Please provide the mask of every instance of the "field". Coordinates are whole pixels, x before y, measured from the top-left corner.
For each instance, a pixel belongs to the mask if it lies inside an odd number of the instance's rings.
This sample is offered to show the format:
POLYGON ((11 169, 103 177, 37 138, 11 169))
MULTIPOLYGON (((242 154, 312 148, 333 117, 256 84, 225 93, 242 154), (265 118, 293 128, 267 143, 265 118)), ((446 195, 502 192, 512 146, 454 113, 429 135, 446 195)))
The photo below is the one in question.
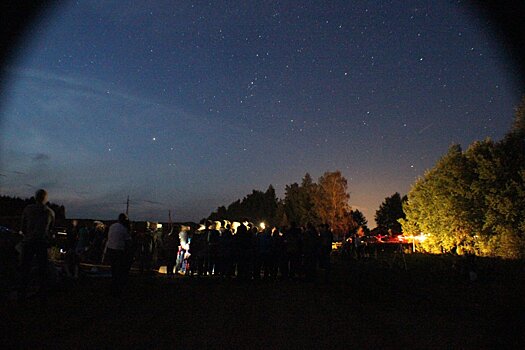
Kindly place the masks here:
POLYGON ((109 280, 105 278, 87 278, 63 286, 52 293, 46 306, 39 305, 37 299, 30 299, 25 306, 10 302, 0 308, 0 335, 3 348, 186 348, 317 348, 371 348, 523 349, 525 329, 525 285, 523 263, 488 259, 478 261, 478 279, 472 283, 454 269, 450 257, 407 255, 407 272, 401 260, 336 261, 330 282, 325 283, 321 277, 317 283, 298 281, 254 281, 241 283, 213 278, 196 278, 178 277, 169 281, 163 276, 132 276, 125 297, 119 303, 107 295, 109 280))

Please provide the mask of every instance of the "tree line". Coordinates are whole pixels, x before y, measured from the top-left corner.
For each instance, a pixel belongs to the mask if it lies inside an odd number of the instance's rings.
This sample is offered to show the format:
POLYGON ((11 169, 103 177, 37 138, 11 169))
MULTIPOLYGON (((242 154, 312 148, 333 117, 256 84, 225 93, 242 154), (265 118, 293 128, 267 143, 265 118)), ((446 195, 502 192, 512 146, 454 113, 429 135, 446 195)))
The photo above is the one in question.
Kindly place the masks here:
MULTIPOLYGON (((460 145, 454 144, 439 161, 413 184, 407 196, 395 193, 384 201, 376 212, 375 219, 379 230, 391 230, 396 233, 402 232, 408 235, 424 235, 426 239, 420 243, 424 251, 435 253, 451 252, 461 254, 469 253, 484 256, 493 256, 509 258, 524 258, 525 251, 525 96, 516 111, 513 126, 503 139, 497 142, 489 139, 474 142, 464 152, 460 145)), ((367 228, 367 221, 361 212, 350 207, 347 181, 339 171, 325 173, 315 182, 307 172, 301 182, 286 185, 284 199, 276 198, 274 187, 270 185, 265 192, 255 190, 243 199, 235 201, 226 207, 222 206, 210 215, 210 220, 249 220, 255 222, 264 221, 273 225, 283 226, 294 222, 300 225, 328 223, 339 235, 356 230, 360 226, 367 228)))
POLYGON ((271 225, 284 226, 294 223, 299 225, 314 224, 329 224, 336 234, 342 235, 362 224, 366 226, 367 222, 362 213, 357 210, 352 210, 349 204, 350 197, 346 178, 338 171, 326 172, 315 182, 307 172, 300 183, 286 185, 284 199, 277 198, 274 187, 270 185, 266 191, 253 190, 252 193, 243 198, 233 202, 229 205, 220 207, 209 216, 209 220, 231 220, 240 221, 245 219, 254 222, 263 221, 271 225))
MULTIPOLYGON (((1 195, 0 198, 0 218, 21 218, 23 210, 29 204, 34 203, 34 197, 28 198, 24 198, 1 195)), ((61 221, 65 219, 65 206, 53 203, 48 203, 49 207, 55 212, 55 216, 57 221, 61 221)))

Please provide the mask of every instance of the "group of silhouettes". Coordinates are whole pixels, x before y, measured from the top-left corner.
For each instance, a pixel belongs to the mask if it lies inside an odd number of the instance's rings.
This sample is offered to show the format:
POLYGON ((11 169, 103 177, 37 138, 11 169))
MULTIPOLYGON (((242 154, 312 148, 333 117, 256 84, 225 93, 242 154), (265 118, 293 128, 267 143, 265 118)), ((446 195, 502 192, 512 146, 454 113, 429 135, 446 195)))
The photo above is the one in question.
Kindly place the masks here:
MULTIPOLYGON (((171 225, 169 232, 162 232, 158 230, 149 230, 149 234, 136 234, 126 214, 122 213, 118 216, 118 221, 107 227, 98 221, 91 232, 85 227, 79 227, 78 222, 74 219, 67 231, 66 250, 64 265, 67 275, 74 278, 78 277, 80 260, 87 258, 102 262, 110 262, 112 274, 111 295, 120 296, 127 279, 128 272, 133 264, 138 262, 141 267, 152 271, 164 263, 167 267, 167 275, 171 277, 178 273, 190 276, 202 276, 211 275, 240 280, 287 278, 303 278, 307 280, 315 280, 318 267, 323 269, 327 279, 330 272, 330 256, 332 249, 333 234, 329 226, 324 224, 316 226, 312 224, 301 227, 294 223, 285 228, 267 227, 263 224, 257 226, 249 222, 205 221, 197 227, 171 225)), ((19 299, 25 299, 31 268, 36 259, 41 289, 44 295, 47 273, 48 258, 47 249, 50 244, 51 230, 54 224, 54 213, 47 204, 48 192, 42 189, 35 192, 35 203, 27 206, 24 210, 21 228, 22 237, 21 248, 21 275, 19 293, 19 299)))
POLYGON ((307 280, 315 280, 318 267, 324 270, 326 278, 330 271, 330 256, 332 248, 333 234, 328 225, 315 226, 311 223, 302 228, 293 222, 288 228, 266 227, 262 224, 258 226, 246 221, 242 223, 232 224, 227 221, 207 221, 194 230, 188 227, 182 226, 177 236, 174 229, 163 238, 164 255, 166 260, 168 276, 173 276, 176 272, 189 276, 201 276, 212 275, 243 280, 266 278, 303 278, 307 280))

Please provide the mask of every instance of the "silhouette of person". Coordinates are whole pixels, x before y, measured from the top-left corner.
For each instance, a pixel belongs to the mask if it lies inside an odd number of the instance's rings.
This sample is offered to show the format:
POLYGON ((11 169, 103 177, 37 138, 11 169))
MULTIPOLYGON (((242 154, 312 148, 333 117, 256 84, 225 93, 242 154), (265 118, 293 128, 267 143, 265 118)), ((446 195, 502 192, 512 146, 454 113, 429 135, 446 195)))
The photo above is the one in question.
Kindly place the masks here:
POLYGON ((243 281, 249 279, 250 275, 250 268, 251 252, 252 240, 251 235, 246 225, 243 224, 238 227, 236 235, 237 247, 238 251, 237 258, 237 268, 238 272, 237 276, 239 280, 243 281))
POLYGON ((288 270, 287 265, 288 263, 286 251, 286 246, 284 240, 283 234, 279 228, 275 228, 272 230, 271 241, 271 260, 272 258, 271 267, 271 276, 276 279, 280 271, 282 278, 287 278, 288 274, 288 270))
POLYGON ((219 239, 219 269, 221 276, 226 277, 230 277, 234 274, 233 259, 232 257, 233 253, 233 237, 231 228, 231 224, 227 224, 219 239))
POLYGON ((44 189, 39 189, 35 194, 35 203, 26 206, 23 211, 21 229, 23 235, 21 255, 21 280, 19 292, 19 300, 25 300, 33 261, 35 257, 36 259, 38 274, 40 281, 40 288, 39 293, 42 299, 46 298, 47 271, 48 265, 48 257, 47 250, 49 243, 49 239, 50 231, 54 224, 55 214, 53 210, 47 205, 48 195, 44 189))
POLYGON ((207 234, 205 226, 201 225, 194 233, 191 242, 190 248, 191 254, 190 259, 191 257, 190 267, 192 276, 195 272, 200 276, 204 276, 207 271, 206 261, 207 253, 207 234))
POLYGON ((260 278, 261 268, 265 279, 270 276, 273 264, 272 249, 272 228, 268 227, 258 233, 257 237, 256 262, 254 270, 254 278, 260 278))
POLYGON ((320 248, 320 242, 319 235, 314 225, 308 222, 306 231, 303 234, 303 245, 302 243, 303 251, 303 267, 305 275, 306 280, 311 281, 315 279, 316 272, 317 260, 320 248))
POLYGON ((66 246, 66 252, 65 261, 64 268, 65 266, 66 275, 71 278, 78 278, 79 266, 79 257, 76 251, 76 247, 78 242, 78 220, 73 220, 70 227, 67 229, 66 246))
POLYGON ((121 297, 123 289, 127 281, 130 266, 129 259, 130 261, 129 253, 131 246, 131 237, 129 231, 129 220, 126 214, 120 213, 117 222, 111 225, 108 232, 107 248, 106 253, 108 256, 110 262, 112 274, 111 295, 115 297, 121 297))
POLYGON ((172 226, 169 233, 164 237, 164 253, 166 261, 167 269, 167 277, 173 277, 174 269, 177 264, 177 256, 179 244, 179 237, 177 233, 174 226, 172 226))
POLYGON ((325 281, 328 280, 331 270, 330 257, 332 249, 333 234, 328 224, 323 224, 325 225, 320 225, 320 243, 319 264, 321 268, 325 270, 325 281))
POLYGON ((218 222, 208 222, 207 241, 207 270, 209 275, 211 275, 218 272, 218 267, 217 262, 218 262, 220 231, 221 227, 221 223, 217 221, 218 222))
POLYGON ((301 238, 302 231, 300 227, 298 227, 296 223, 292 222, 290 228, 286 234, 286 240, 287 252, 290 265, 289 270, 289 277, 294 278, 299 277, 300 273, 301 257, 302 253, 301 238))

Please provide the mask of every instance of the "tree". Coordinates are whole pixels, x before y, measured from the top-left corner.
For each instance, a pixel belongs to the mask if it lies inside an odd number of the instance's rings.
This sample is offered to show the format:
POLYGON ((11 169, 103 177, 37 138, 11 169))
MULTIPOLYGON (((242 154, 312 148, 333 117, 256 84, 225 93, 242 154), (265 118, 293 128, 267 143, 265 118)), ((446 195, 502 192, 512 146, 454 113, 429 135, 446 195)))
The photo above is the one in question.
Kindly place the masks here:
POLYGON ((525 135, 525 96, 523 96, 520 105, 516 108, 515 112, 515 116, 514 120, 510 134, 521 134, 522 138, 524 133, 525 135))
POLYGON ((273 186, 269 185, 268 189, 265 192, 254 190, 242 200, 237 200, 231 203, 227 208, 223 206, 217 208, 215 212, 211 213, 208 219, 213 220, 225 220, 223 219, 239 221, 246 219, 253 222, 257 222, 264 221, 271 224, 275 224, 283 218, 276 218, 278 207, 278 200, 273 186))
POLYGON ((404 208, 407 220, 399 219, 408 234, 418 234, 422 231, 432 237, 426 241, 427 249, 433 252, 450 251, 457 248, 468 249, 473 236, 472 229, 475 222, 470 219, 471 202, 470 195, 470 175, 468 169, 468 164, 459 145, 452 145, 446 155, 440 159, 436 165, 414 184, 409 194, 407 204, 404 208))
POLYGON ((300 225, 305 225, 309 222, 314 223, 320 223, 315 208, 315 197, 317 189, 317 185, 313 181, 310 175, 307 172, 302 180, 301 185, 294 183, 290 185, 286 185, 285 191, 284 208, 289 223, 294 222, 300 225))
POLYGON ((401 225, 398 220, 405 218, 405 214, 403 210, 403 204, 407 199, 406 195, 402 198, 400 194, 396 192, 392 196, 385 198, 385 199, 376 212, 375 217, 376 222, 379 227, 391 230, 398 233, 401 232, 401 225))
POLYGON ((342 175, 339 170, 334 172, 326 172, 319 178, 316 192, 314 198, 314 208, 316 213, 319 218, 320 222, 329 224, 337 235, 345 234, 353 224, 350 208, 349 201, 350 196, 348 192, 348 186, 347 181, 342 175))
POLYGON ((351 215, 353 220, 355 224, 356 229, 360 227, 363 227, 365 230, 366 232, 368 229, 367 224, 369 223, 368 222, 363 213, 360 211, 356 209, 351 211, 351 215))
POLYGON ((411 187, 405 207, 406 219, 401 220, 404 231, 410 234, 426 233, 427 239, 422 246, 429 251, 454 251, 460 254, 467 252, 485 256, 497 256, 507 258, 519 258, 525 256, 525 146, 525 99, 516 111, 515 121, 511 130, 500 142, 494 142, 489 139, 474 142, 464 153, 458 145, 452 146, 444 157, 430 170, 411 187))

